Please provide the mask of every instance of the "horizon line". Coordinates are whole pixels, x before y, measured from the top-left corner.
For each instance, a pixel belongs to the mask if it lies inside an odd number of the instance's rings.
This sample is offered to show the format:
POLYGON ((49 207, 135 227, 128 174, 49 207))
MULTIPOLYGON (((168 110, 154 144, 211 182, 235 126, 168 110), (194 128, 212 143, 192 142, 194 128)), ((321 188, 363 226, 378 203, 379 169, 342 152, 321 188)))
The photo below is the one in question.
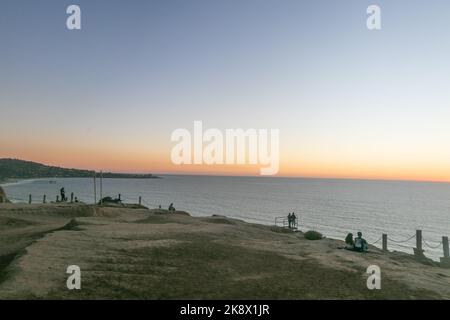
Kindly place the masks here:
POLYGON ((254 174, 229 174, 193 172, 186 172, 154 171, 156 172, 150 171, 144 172, 128 170, 123 171, 111 170, 98 170, 96 169, 67 167, 63 165, 54 165, 47 164, 33 160, 24 160, 20 158, 6 157, 2 157, 0 160, 6 160, 4 159, 32 162, 46 166, 59 167, 65 169, 70 169, 92 171, 97 173, 101 171, 105 173, 115 173, 138 174, 166 175, 171 176, 193 176, 216 177, 241 177, 264 178, 273 178, 296 179, 332 180, 346 180, 369 181, 401 182, 435 183, 440 183, 449 184, 450 180, 417 179, 411 178, 412 179, 404 178, 384 178, 362 177, 340 176, 318 176, 296 175, 278 175, 266 176, 254 174))

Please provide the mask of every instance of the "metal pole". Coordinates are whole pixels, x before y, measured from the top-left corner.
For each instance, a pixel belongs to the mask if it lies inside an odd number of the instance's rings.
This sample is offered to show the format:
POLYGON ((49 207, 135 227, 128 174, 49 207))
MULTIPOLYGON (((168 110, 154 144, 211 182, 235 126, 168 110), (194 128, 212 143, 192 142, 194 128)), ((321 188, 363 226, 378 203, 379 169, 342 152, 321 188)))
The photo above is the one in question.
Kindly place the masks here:
POLYGON ((96 172, 94 171, 93 179, 94 181, 94 204, 97 204, 97 197, 96 182, 96 172))
POLYGON ((100 173, 100 205, 102 205, 103 195, 103 185, 102 187, 103 181, 103 174, 101 170, 100 173))

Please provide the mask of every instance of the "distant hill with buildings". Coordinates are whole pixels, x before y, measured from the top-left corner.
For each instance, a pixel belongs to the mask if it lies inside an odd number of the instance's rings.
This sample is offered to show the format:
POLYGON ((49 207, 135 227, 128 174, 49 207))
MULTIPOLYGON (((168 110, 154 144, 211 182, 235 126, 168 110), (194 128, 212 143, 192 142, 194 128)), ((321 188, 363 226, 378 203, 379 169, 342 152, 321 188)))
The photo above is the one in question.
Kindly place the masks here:
MULTIPOLYGON (((34 162, 15 159, 6 159, 0 159, 0 181, 23 179, 46 178, 78 178, 93 177, 94 171, 86 170, 62 168, 62 167, 49 166, 34 162)), ((160 178, 152 174, 133 174, 119 173, 103 172, 103 178, 136 178, 141 179, 160 178)))

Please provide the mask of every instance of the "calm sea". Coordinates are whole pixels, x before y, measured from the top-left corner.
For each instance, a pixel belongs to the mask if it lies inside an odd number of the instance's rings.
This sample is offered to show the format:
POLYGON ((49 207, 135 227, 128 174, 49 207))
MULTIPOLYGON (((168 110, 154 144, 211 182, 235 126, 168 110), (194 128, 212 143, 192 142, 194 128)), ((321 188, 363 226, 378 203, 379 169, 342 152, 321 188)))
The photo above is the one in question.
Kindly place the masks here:
MULTIPOLYGON (((380 239, 383 232, 389 235, 389 249, 412 253, 412 249, 415 245, 415 239, 403 242, 415 233, 415 229, 422 229, 425 242, 426 255, 434 259, 442 256, 442 246, 439 246, 443 236, 450 236, 450 184, 445 183, 347 180, 244 177, 178 176, 172 175, 157 179, 103 179, 103 194, 115 197, 120 193, 127 202, 137 203, 138 197, 142 196, 143 202, 150 207, 156 207, 160 205, 165 209, 172 201, 177 209, 188 211, 194 216, 208 216, 215 214, 242 219, 246 221, 269 225, 273 224, 276 217, 285 216, 293 210, 299 218, 300 230, 313 229, 319 231, 329 238, 343 239, 348 232, 361 231, 370 244, 380 239)), ((3 186, 9 198, 15 202, 26 202, 30 193, 33 197, 33 202, 41 202, 44 193, 48 200, 54 201, 61 187, 65 187, 67 196, 72 192, 82 201, 94 202, 94 191, 93 179, 55 179, 23 181, 3 186)), ((375 244, 381 246, 381 240, 375 244)))

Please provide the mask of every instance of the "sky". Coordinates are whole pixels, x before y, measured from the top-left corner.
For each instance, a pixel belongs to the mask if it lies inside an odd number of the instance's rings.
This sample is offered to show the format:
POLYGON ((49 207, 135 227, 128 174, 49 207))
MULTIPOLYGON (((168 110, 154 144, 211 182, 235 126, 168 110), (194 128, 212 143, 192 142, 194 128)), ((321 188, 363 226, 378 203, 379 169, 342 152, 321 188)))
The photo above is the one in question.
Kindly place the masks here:
POLYGON ((280 129, 280 176, 450 181, 450 3, 446 0, 423 1, 345 0, 340 1, 262 0, 150 0, 146 1, 90 0, 44 0, 40 1, 2 0, 0 4, 0 156, 24 159, 54 165, 110 171, 172 173, 258 175, 259 165, 174 165, 171 161, 171 133, 178 128, 193 130, 194 120, 201 120, 205 128, 231 129, 235 128, 280 129), (375 4, 381 8, 382 30, 371 31, 366 28, 367 6, 375 4), (68 30, 66 8, 73 3, 81 7, 81 30, 68 30))

